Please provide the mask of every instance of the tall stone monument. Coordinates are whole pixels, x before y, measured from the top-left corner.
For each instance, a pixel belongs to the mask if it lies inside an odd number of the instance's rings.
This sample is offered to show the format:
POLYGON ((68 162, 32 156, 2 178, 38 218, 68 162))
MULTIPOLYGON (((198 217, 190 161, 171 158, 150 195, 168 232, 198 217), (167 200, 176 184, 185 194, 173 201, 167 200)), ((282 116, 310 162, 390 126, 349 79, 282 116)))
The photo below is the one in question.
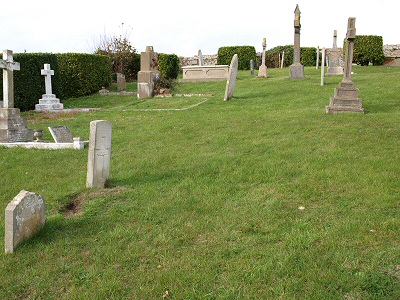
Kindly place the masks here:
POLYGON ((50 65, 51 64, 44 64, 44 69, 41 70, 41 75, 45 75, 45 94, 43 94, 41 99, 39 99, 39 104, 35 104, 35 111, 39 112, 44 110, 49 111, 59 111, 63 110, 63 105, 64 104, 60 103, 60 99, 56 98, 56 95, 52 93, 52 89, 51 76, 54 75, 54 70, 51 70, 50 65))
POLYGON ((268 76, 268 71, 265 60, 266 58, 266 38, 264 38, 263 40, 262 47, 263 45, 262 58, 262 62, 260 68, 259 66, 259 71, 257 77, 260 78, 264 77, 264 78, 268 76))
POLYGON ((33 141, 34 137, 34 133, 33 130, 27 128, 27 120, 20 117, 20 111, 18 108, 14 108, 14 91, 13 70, 20 70, 20 64, 13 61, 13 51, 9 50, 3 50, 3 59, 0 59, 0 68, 3 69, 3 104, 0 110, 0 142, 6 143, 11 142, 26 142, 33 141))
POLYGON ((294 52, 293 63, 290 67, 290 78, 293 79, 300 78, 304 78, 304 67, 300 62, 300 31, 301 27, 300 20, 300 15, 301 13, 297 4, 294 13, 295 14, 294 21, 294 52))
POLYGON ((328 70, 326 74, 327 75, 342 75, 343 73, 343 68, 341 65, 341 61, 342 51, 337 46, 337 30, 334 30, 333 41, 333 48, 327 51, 327 57, 329 64, 328 70))
POLYGON ((348 17, 348 22, 346 38, 346 54, 344 70, 344 78, 341 82, 339 86, 335 90, 334 97, 330 98, 330 105, 326 107, 326 113, 331 114, 335 114, 341 112, 358 112, 363 113, 366 111, 362 107, 362 100, 358 96, 359 89, 355 85, 352 81, 352 66, 354 47, 354 42, 356 35, 356 31, 355 24, 356 18, 348 17))
POLYGON ((159 74, 158 67, 158 60, 157 55, 154 51, 152 46, 147 46, 145 52, 141 52, 141 68, 138 74, 138 98, 149 98, 153 97, 154 87, 154 81, 158 78, 159 74))

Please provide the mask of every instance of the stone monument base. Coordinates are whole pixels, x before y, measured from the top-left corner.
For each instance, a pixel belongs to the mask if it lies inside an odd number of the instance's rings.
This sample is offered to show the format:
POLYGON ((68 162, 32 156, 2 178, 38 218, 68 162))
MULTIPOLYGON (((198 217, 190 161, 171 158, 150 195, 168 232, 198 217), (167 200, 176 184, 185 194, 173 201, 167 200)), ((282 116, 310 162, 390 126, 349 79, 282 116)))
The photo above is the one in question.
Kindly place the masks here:
POLYGON ((27 120, 20 117, 20 110, 16 108, 0 108, 0 142, 7 143, 22 142, 26 142, 33 141, 34 138, 34 134, 33 130, 27 128, 27 120))
POLYGON ((362 107, 362 99, 358 98, 359 89, 355 87, 355 85, 352 81, 348 82, 342 81, 339 87, 335 89, 334 97, 330 98, 330 105, 326 107, 326 114, 335 114, 343 112, 356 112, 363 113, 366 111, 362 107))
POLYGON ((258 73, 257 78, 264 78, 268 77, 268 70, 266 66, 265 65, 261 65, 259 68, 259 72, 258 73))
POLYGON ((296 64, 297 63, 290 65, 290 77, 291 79, 304 78, 304 66, 298 63, 296 64))
POLYGON ((327 73, 326 74, 327 76, 332 75, 343 75, 344 72, 342 67, 328 67, 327 73))
POLYGON ((56 111, 63 110, 63 105, 64 104, 60 103, 60 99, 56 98, 55 94, 43 94, 42 97, 42 99, 39 99, 39 104, 36 104, 35 106, 35 110, 36 112, 40 112, 44 110, 47 111, 56 111))

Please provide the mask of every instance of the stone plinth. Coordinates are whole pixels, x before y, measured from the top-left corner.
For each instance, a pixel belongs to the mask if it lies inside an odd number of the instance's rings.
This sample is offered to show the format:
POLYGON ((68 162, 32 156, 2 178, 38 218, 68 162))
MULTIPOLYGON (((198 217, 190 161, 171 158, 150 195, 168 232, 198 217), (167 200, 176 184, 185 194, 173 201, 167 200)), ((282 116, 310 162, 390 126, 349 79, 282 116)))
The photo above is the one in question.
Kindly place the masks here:
POLYGON ((182 67, 183 77, 180 81, 183 82, 192 82, 213 81, 224 81, 228 79, 229 71, 229 65, 215 65, 213 66, 190 66, 182 67))
POLYGON ((44 111, 56 111, 63 110, 63 105, 64 104, 60 103, 60 99, 56 98, 56 94, 43 94, 41 99, 39 99, 39 104, 35 104, 35 111, 39 112, 44 111))
POLYGON ((145 52, 141 52, 141 69, 138 73, 138 98, 149 98, 153 97, 154 89, 154 81, 158 78, 159 74, 158 67, 158 56, 154 51, 152 46, 147 46, 145 52))
POLYGON ((20 117, 20 110, 17 108, 0 108, 0 142, 5 143, 22 142, 26 142, 33 141, 34 137, 34 133, 33 130, 27 128, 27 120, 20 117))
POLYGON ((330 114, 334 114, 344 112, 358 112, 363 113, 366 111, 362 107, 362 99, 358 98, 359 89, 355 87, 355 85, 352 81, 348 82, 342 81, 339 86, 335 90, 334 97, 330 97, 330 105, 326 107, 326 113, 330 114))
POLYGON ((290 77, 291 79, 304 78, 304 66, 299 63, 298 64, 294 64, 290 65, 290 77))
POLYGON ((338 48, 334 49, 334 48, 327 51, 327 56, 329 64, 329 66, 326 75, 343 75, 343 69, 341 61, 342 61, 342 50, 338 48))

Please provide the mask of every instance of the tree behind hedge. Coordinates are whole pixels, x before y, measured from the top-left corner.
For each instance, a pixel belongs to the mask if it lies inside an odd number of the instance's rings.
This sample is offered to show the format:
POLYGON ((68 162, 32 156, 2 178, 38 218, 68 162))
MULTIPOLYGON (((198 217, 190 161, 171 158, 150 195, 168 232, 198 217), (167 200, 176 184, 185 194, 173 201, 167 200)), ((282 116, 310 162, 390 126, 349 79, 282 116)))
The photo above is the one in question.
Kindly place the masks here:
POLYGON ((228 47, 220 47, 218 50, 218 58, 217 65, 230 65, 230 64, 235 53, 238 55, 238 70, 250 70, 250 60, 257 61, 256 51, 254 46, 230 46, 228 47))

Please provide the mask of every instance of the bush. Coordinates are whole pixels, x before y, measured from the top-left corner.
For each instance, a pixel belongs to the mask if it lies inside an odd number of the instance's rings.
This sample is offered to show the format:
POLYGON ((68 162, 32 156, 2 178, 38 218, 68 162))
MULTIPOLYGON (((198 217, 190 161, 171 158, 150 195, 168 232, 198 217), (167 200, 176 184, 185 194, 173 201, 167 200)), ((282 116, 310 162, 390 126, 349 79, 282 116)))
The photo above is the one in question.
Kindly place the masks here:
MULTIPOLYGON (((294 49, 294 45, 288 45, 284 46, 278 46, 273 48, 266 51, 266 63, 267 67, 274 68, 280 68, 279 61, 279 55, 283 56, 282 55, 284 50, 284 67, 287 67, 293 64, 294 49)), ((316 47, 300 47, 300 54, 301 64, 305 66, 314 66, 316 62, 316 47)))
POLYGON ((158 56, 158 64, 159 62, 158 68, 160 72, 160 76, 170 79, 177 79, 179 74, 180 68, 180 60, 178 56, 174 54, 167 54, 159 53, 158 56))
POLYGON ((230 46, 228 47, 223 47, 219 48, 218 53, 218 60, 217 65, 230 65, 230 64, 235 53, 238 55, 238 70, 250 70, 250 60, 257 61, 256 51, 254 46, 230 46))
MULTIPOLYGON (((383 48, 383 41, 382 36, 364 35, 356 35, 355 42, 354 40, 354 45, 353 62, 359 65, 365 66, 371 63, 374 65, 381 65, 384 63, 385 59, 383 48)), ((344 45, 343 49, 346 49, 345 44, 346 46, 346 40, 344 40, 344 45)))

